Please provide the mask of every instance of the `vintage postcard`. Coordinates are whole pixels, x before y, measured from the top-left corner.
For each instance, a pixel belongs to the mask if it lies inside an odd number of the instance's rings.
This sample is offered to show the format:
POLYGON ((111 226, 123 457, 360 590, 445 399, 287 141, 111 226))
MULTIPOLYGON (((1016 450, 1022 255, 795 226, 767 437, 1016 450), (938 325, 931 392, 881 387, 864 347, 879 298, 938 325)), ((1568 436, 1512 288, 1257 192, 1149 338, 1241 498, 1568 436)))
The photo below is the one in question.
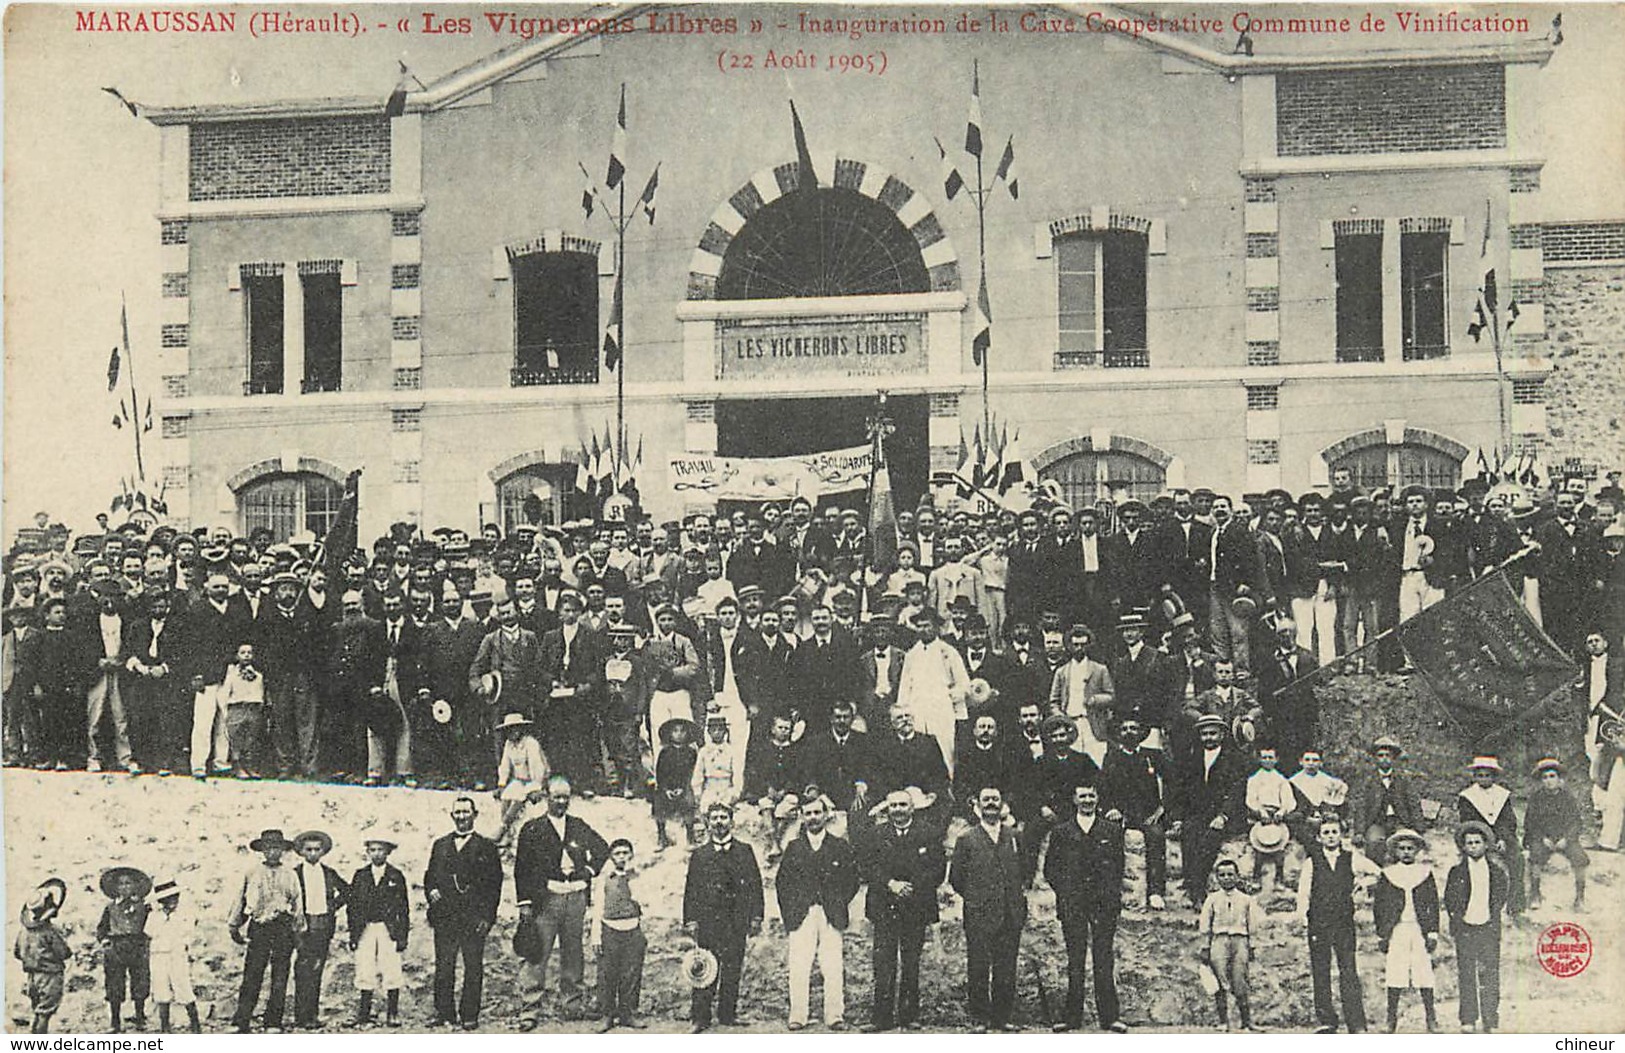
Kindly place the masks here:
POLYGON ((1620 1032, 1625 971, 1625 8, 1617 5, 1055 4, 14 5, 5 12, 3 775, 7 1031, 107 1035, 612 1033, 1555 1033, 1620 1032))

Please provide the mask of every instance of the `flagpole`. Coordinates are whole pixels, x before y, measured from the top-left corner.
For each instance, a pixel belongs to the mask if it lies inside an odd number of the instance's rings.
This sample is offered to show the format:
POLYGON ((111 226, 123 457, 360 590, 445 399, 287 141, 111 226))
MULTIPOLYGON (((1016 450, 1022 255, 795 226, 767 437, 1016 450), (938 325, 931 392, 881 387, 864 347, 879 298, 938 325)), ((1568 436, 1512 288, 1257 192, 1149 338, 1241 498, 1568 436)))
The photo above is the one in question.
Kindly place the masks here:
POLYGON ((1499 430, 1499 441, 1502 448, 1511 451, 1511 442, 1507 389, 1508 385, 1504 367, 1503 342, 1500 307, 1498 301, 1491 313, 1492 344, 1495 357, 1499 430))
POLYGON ((139 483, 145 483, 144 464, 141 437, 145 423, 142 419, 135 384, 133 362, 128 333, 127 306, 125 295, 121 290, 121 322, 126 371, 128 375, 131 403, 132 428, 134 439, 134 447, 139 483))
MULTIPOLYGON (((620 353, 616 371, 617 463, 624 455, 626 439, 624 413, 624 383, 628 360, 625 318, 625 238, 627 223, 625 203, 625 192, 627 179, 624 175, 619 183, 619 194, 616 253, 617 282, 622 292, 619 341, 620 353)), ((618 494, 620 490, 619 463, 612 473, 612 491, 618 494)))
MULTIPOLYGON (((977 171, 977 189, 976 200, 978 216, 979 251, 979 292, 986 288, 986 257, 985 226, 986 190, 983 183, 983 168, 982 151, 978 151, 976 159, 977 171)), ((988 348, 982 353, 981 372, 981 391, 984 413, 984 432, 991 433, 991 413, 989 391, 989 361, 991 357, 991 333, 988 348)), ((991 328, 991 318, 988 323, 991 328)))

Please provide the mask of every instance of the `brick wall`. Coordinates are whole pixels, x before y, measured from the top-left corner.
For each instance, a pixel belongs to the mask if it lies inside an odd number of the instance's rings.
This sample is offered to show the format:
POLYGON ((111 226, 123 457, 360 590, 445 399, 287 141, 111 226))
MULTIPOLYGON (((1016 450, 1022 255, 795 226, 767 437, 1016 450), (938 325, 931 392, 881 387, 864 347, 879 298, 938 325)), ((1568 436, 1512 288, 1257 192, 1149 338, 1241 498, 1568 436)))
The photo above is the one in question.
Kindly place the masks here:
POLYGON ((1555 369, 1545 386, 1549 437, 1542 455, 1549 466, 1574 456, 1585 462, 1625 466, 1625 266, 1555 268, 1548 259, 1546 274, 1546 349, 1555 369))
POLYGON ((190 128, 189 197, 193 201, 382 193, 389 191, 391 162, 389 121, 384 116, 363 116, 198 123, 190 128))
POLYGON ((1499 64, 1455 67, 1379 69, 1281 74, 1276 79, 1278 153, 1283 156, 1485 149, 1506 147, 1505 73, 1499 64))
POLYGON ((1549 223, 1544 225, 1542 233, 1543 257, 1548 264, 1564 262, 1578 262, 1625 259, 1625 221, 1599 222, 1549 223))

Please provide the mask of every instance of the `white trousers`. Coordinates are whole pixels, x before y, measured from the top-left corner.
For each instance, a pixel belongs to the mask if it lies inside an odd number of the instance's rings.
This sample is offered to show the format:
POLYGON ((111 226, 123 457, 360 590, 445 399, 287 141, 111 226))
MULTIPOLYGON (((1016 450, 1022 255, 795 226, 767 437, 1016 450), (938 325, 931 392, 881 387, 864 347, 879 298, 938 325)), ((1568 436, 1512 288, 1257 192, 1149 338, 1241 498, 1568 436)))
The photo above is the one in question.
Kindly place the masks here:
POLYGON ((1293 617, 1296 624, 1296 645, 1314 653, 1320 666, 1330 665, 1336 658, 1336 601, 1327 585, 1322 581, 1314 598, 1293 598, 1291 602, 1293 617))
POLYGON ((355 980, 358 991, 373 991, 381 987, 385 990, 398 990, 404 986, 401 955, 383 922, 372 922, 365 928, 355 954, 355 980))
POLYGON ((1625 757, 1615 756, 1612 763, 1608 789, 1605 793, 1602 806, 1602 816, 1598 837, 1598 846, 1608 850, 1618 850, 1621 845, 1622 832, 1625 832, 1625 757))
POLYGON ((1441 601, 1444 597, 1443 591, 1429 585, 1423 571, 1409 571, 1404 574, 1401 581, 1399 594, 1400 620, 1405 621, 1415 616, 1425 609, 1441 601))
POLYGON ((805 1024, 809 1021, 811 977, 815 957, 824 983, 824 1023, 831 1024, 844 1019, 844 995, 842 949, 842 934, 829 923, 821 906, 813 906, 802 924, 787 936, 790 997, 789 1023, 805 1024))
POLYGON ((182 949, 152 953, 150 959, 151 993, 155 1002, 188 1004, 197 1002, 191 978, 187 952, 182 949))
POLYGON ((229 768, 229 747, 225 717, 220 704, 221 685, 207 685, 195 694, 190 744, 190 766, 194 775, 207 773, 210 769, 211 755, 215 770, 229 768))

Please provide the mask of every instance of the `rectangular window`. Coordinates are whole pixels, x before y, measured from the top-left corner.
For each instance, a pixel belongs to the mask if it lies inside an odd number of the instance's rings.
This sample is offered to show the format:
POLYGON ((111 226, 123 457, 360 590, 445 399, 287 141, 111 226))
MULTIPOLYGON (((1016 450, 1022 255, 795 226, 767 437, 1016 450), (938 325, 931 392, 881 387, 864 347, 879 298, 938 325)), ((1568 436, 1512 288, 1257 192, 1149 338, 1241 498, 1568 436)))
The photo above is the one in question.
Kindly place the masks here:
POLYGON ((1337 359, 1341 362, 1374 362, 1383 360, 1382 241, 1382 234, 1340 234, 1335 237, 1336 341, 1337 359))
POLYGON ((1143 367, 1147 365, 1147 237, 1136 231, 1115 231, 1067 236, 1055 240, 1058 278, 1058 362, 1063 365, 1100 364, 1109 367, 1143 367))
POLYGON ((600 331, 597 259, 592 255, 573 252, 553 252, 519 256, 512 258, 516 328, 516 355, 512 379, 514 386, 563 383, 597 383, 600 331))
POLYGON ((305 346, 303 390, 307 392, 328 392, 342 390, 342 295, 340 275, 335 273, 303 274, 301 278, 304 300, 304 330, 305 346))
POLYGON ((243 286, 248 322, 249 364, 246 394, 280 394, 283 390, 284 346, 284 300, 283 277, 279 272, 273 275, 243 276, 243 286))
POLYGON ((1406 233, 1401 235, 1400 247, 1403 349, 1403 358, 1408 361, 1443 357, 1448 351, 1446 319, 1448 232, 1438 233, 1406 233))

